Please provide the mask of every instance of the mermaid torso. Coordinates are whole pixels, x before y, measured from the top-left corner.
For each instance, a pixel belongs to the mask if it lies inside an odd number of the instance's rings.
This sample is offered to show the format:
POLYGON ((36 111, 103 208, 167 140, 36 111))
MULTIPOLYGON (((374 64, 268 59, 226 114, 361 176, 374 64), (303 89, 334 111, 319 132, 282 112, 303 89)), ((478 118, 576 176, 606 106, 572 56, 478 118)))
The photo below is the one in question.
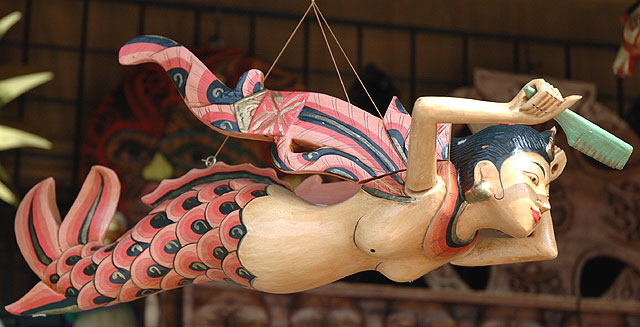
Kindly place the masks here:
MULTIPOLYGON (((105 186, 114 184, 113 178, 103 173, 91 175, 81 212, 74 215, 79 224, 69 230, 68 240, 59 244, 60 254, 34 248, 34 254, 43 253, 37 267, 43 281, 22 299, 8 308, 12 311, 27 314, 42 312, 56 313, 89 309, 133 300, 149 294, 182 286, 186 284, 213 281, 225 281, 273 293, 297 292, 325 284, 363 270, 378 270, 393 280, 406 281, 415 279, 446 262, 445 258, 425 256, 425 233, 436 211, 447 205, 445 180, 441 177, 436 187, 420 198, 408 201, 394 201, 362 190, 344 202, 328 206, 314 205, 294 195, 287 184, 279 180, 272 169, 259 169, 249 165, 232 166, 219 163, 207 169, 195 169, 180 178, 163 181, 155 191, 144 197, 142 201, 154 207, 149 214, 113 244, 102 247, 99 236, 91 234, 95 227, 110 219, 109 210, 100 210, 101 203, 110 203, 111 196, 103 197, 105 186), (46 306, 41 305, 43 293, 49 300, 46 306), (85 229, 90 237, 70 237, 74 234, 85 235, 85 229)), ((38 226, 44 219, 36 206, 34 213, 24 212, 26 237, 43 244, 58 242, 38 226)), ((40 188, 26 198, 38 195, 40 188)))

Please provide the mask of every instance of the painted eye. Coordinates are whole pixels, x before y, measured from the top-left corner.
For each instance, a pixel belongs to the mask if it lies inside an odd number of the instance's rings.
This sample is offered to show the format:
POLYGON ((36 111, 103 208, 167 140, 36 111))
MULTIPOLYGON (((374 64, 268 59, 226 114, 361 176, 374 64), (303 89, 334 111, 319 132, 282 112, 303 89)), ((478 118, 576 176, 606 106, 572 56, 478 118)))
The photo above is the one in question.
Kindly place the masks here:
POLYGON ((533 173, 528 172, 524 172, 524 173, 531 181, 535 186, 538 186, 539 184, 539 179, 537 175, 533 173))

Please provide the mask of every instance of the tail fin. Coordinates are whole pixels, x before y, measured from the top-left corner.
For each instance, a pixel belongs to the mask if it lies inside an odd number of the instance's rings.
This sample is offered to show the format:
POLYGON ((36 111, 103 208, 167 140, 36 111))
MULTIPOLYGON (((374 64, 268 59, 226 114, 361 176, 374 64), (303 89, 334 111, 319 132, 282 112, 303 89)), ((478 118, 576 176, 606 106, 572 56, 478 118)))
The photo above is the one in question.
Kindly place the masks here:
POLYGON ((263 83, 264 77, 262 72, 254 69, 247 72, 240 78, 235 89, 229 88, 217 77, 191 52, 185 47, 170 39, 158 36, 145 35, 137 37, 129 41, 119 51, 119 62, 124 65, 132 65, 149 62, 156 63, 162 66, 194 115, 204 122, 224 130, 235 132, 240 132, 237 127, 237 122, 232 104, 250 95, 263 90, 263 83), (215 112, 214 116, 203 117, 206 113, 215 112))
POLYGON ((54 260, 62 254, 57 237, 60 223, 60 215, 55 200, 55 182, 51 177, 38 184, 29 191, 20 204, 17 211, 15 223, 15 230, 17 242, 21 252, 26 261, 32 270, 39 278, 43 279, 45 270, 54 260))
POLYGON ((120 186, 117 175, 111 170, 105 167, 99 166, 94 166, 89 173, 83 185, 77 198, 60 226, 59 237, 59 241, 60 247, 64 250, 76 245, 97 241, 102 243, 109 225, 115 213, 120 193, 120 186))
POLYGON ((67 298, 65 295, 56 292, 43 282, 39 282, 19 300, 4 307, 7 311, 15 315, 34 316, 53 314, 58 314, 77 311, 76 297, 71 297, 67 298))
POLYGON ((61 225, 59 212, 55 202, 55 184, 52 178, 44 180, 31 189, 20 204, 16 215, 15 229, 18 245, 26 261, 37 276, 42 280, 21 299, 6 307, 7 311, 20 315, 28 315, 77 311, 76 297, 74 292, 61 293, 51 288, 62 274, 70 270, 77 260, 66 260, 62 265, 57 259, 70 255, 67 251, 77 250, 77 245, 93 246, 97 243, 102 243, 109 224, 115 212, 120 190, 119 180, 113 171, 105 167, 95 166, 91 170, 84 183, 79 196, 72 206, 61 225))

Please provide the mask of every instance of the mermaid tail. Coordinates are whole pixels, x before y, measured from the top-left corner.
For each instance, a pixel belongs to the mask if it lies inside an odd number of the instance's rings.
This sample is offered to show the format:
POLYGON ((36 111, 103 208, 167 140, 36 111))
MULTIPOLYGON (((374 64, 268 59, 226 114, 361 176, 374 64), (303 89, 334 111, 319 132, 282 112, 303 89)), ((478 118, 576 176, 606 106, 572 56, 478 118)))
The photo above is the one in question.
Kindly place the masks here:
POLYGON ((103 246, 103 241, 110 222, 115 212, 120 189, 117 177, 113 171, 103 167, 93 167, 85 181, 79 195, 62 223, 55 201, 55 185, 53 179, 49 178, 39 183, 29 191, 19 206, 16 216, 15 229, 18 246, 29 266, 41 280, 34 288, 18 301, 6 307, 7 311, 17 314, 30 314, 54 312, 65 312, 77 310, 77 304, 74 300, 80 288, 71 283, 72 270, 81 259, 103 246))
POLYGON ((62 224, 55 204, 54 183, 50 178, 35 186, 20 204, 16 219, 16 234, 21 252, 41 281, 21 299, 6 307, 7 311, 17 315, 59 314, 128 302, 150 294, 188 284, 212 281, 227 281, 249 287, 255 276, 240 264, 237 254, 238 244, 247 231, 242 222, 242 209, 255 198, 267 195, 267 187, 274 184, 291 189, 287 184, 279 180, 272 169, 259 169, 250 165, 232 166, 219 163, 207 169, 194 169, 177 179, 163 181, 154 191, 143 198, 144 202, 154 207, 146 217, 112 244, 106 246, 102 243, 109 223, 115 212, 120 187, 116 174, 104 167, 94 167, 85 181, 80 194, 62 224))
MULTIPOLYGON (((264 76, 259 70, 251 70, 243 75, 234 89, 227 87, 200 61, 189 50, 172 40, 157 36, 139 36, 126 43, 120 50, 120 63, 126 65, 153 62, 162 66, 182 96, 187 107, 197 118, 220 133, 234 137, 274 142, 273 161, 279 169, 294 173, 314 173, 327 174, 362 184, 388 194, 404 196, 404 173, 406 166, 409 131, 411 117, 395 97, 391 102, 384 119, 380 119, 344 101, 328 95, 309 92, 282 92, 265 89, 263 85, 264 76)), ((448 160, 448 145, 450 137, 450 124, 445 124, 440 130, 438 158, 448 160)))

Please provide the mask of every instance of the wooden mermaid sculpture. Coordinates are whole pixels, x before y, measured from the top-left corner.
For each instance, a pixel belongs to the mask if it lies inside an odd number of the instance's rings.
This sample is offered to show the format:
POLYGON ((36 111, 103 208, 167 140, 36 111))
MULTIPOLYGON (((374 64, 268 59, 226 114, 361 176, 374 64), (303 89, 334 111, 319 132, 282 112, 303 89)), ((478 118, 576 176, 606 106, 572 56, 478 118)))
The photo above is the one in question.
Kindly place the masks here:
POLYGON ((193 283, 226 281, 265 292, 288 293, 311 289, 363 270, 377 270, 393 281, 411 281, 446 263, 475 266, 548 259, 557 255, 549 204, 549 184, 563 172, 567 160, 563 151, 554 145, 554 130, 539 132, 526 126, 546 122, 581 98, 577 96, 564 97, 543 79, 528 83, 538 91, 530 100, 521 90, 510 103, 496 103, 448 97, 424 97, 416 100, 411 117, 395 98, 381 120, 339 99, 327 95, 308 92, 281 92, 264 89, 262 72, 249 70, 232 90, 226 86, 184 47, 169 39, 155 36, 140 36, 123 45, 119 60, 126 65, 155 61, 165 69, 194 115, 213 129, 228 136, 273 142, 272 157, 278 168, 286 172, 327 174, 341 178, 358 187, 355 193, 340 198, 334 184, 307 183, 305 188, 328 199, 324 204, 307 201, 313 194, 297 193, 271 170, 246 165, 230 166, 220 162, 204 169, 194 169, 180 178, 163 181, 156 190, 141 199, 152 208, 147 216, 111 245, 103 244, 104 234, 115 211, 120 188, 117 176, 106 167, 93 167, 74 204, 62 223, 55 203, 54 182, 50 178, 36 185, 25 197, 18 209, 15 225, 18 244, 28 264, 42 280, 22 298, 5 309, 19 315, 55 314, 107 306, 193 283), (449 140, 440 136, 450 123, 500 123, 468 137, 449 140), (477 232, 484 229, 498 230, 509 237, 487 237, 477 232))

